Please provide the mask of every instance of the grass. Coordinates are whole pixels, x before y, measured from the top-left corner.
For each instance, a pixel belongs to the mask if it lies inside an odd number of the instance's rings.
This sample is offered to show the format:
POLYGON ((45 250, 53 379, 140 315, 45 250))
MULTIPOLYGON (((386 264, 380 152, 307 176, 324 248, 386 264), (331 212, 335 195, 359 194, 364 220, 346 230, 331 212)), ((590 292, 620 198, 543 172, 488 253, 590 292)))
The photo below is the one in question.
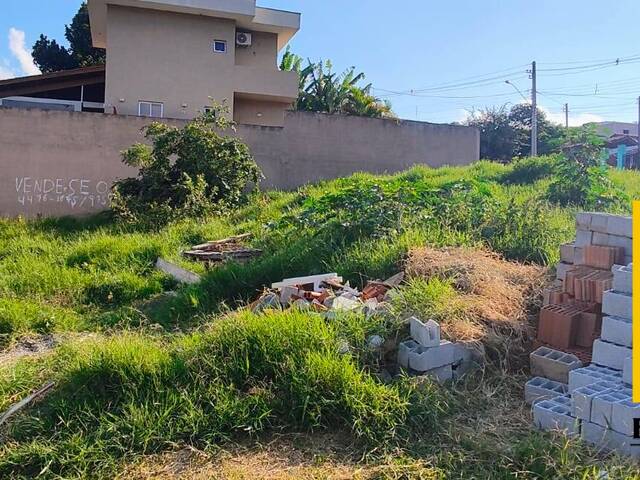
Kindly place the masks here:
MULTIPOLYGON (((549 204, 541 200, 548 181, 542 164, 507 166, 482 161, 470 167, 416 168, 391 176, 360 174, 292 191, 256 194, 247 205, 226 217, 183 220, 151 231, 117 224, 104 215, 82 220, 0 220, 0 335, 6 348, 27 334, 83 332, 92 336, 72 336, 50 354, 27 358, 0 366, 0 408, 5 408, 51 378, 57 385, 51 395, 11 423, 0 449, 0 478, 58 478, 111 477, 143 456, 171 451, 182 446, 212 451, 221 444, 248 438, 258 440, 275 432, 344 432, 360 455, 379 466, 373 478, 443 478, 596 478, 585 464, 591 462, 609 470, 610 478, 624 478, 631 471, 617 460, 607 461, 562 440, 531 431, 520 400, 522 377, 496 370, 451 389, 407 378, 385 383, 377 375, 385 360, 368 350, 366 338, 374 333, 394 339, 400 328, 396 317, 341 316, 332 323, 305 312, 228 313, 256 296, 264 286, 288 276, 337 271, 357 285, 398 272, 409 249, 418 246, 483 246, 510 258, 549 266, 558 260, 558 245, 574 236, 574 210, 549 204), (193 244, 246 232, 253 233, 252 245, 264 250, 263 257, 244 265, 231 263, 209 271, 180 257, 179 252, 193 244), (200 285, 181 287, 152 267, 159 255, 204 275, 200 285), (488 424, 505 401, 515 426, 488 424), (348 355, 338 353, 346 342, 350 346, 348 355)), ((414 278, 397 293, 397 311, 412 309, 444 319, 463 310, 451 285, 444 280, 414 278)), ((639 197, 637 172, 611 173, 633 198, 639 197)))

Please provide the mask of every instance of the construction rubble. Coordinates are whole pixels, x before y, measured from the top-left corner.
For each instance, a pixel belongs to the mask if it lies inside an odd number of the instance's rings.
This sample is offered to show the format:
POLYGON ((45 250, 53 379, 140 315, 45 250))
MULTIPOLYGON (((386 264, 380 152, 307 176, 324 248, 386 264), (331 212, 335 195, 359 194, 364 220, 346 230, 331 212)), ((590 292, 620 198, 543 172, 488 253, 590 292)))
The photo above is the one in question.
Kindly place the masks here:
POLYGON ((534 424, 539 428, 546 430, 561 430, 601 449, 640 458, 640 448, 634 445, 634 418, 640 418, 640 404, 632 403, 631 378, 632 328, 632 222, 630 217, 598 213, 579 213, 577 217, 577 233, 575 243, 561 246, 561 262, 557 268, 557 284, 546 292, 538 326, 538 347, 530 356, 531 373, 534 377, 525 384, 525 401, 532 404, 534 424))
POLYGON ((336 273, 328 273, 319 275, 291 278, 272 284, 271 289, 264 292, 259 299, 252 303, 249 307, 252 311, 257 312, 270 308, 287 308, 291 307, 323 313, 327 318, 334 318, 336 312, 354 311, 361 311, 368 315, 388 309, 387 296, 389 290, 398 286, 402 282, 404 274, 400 273, 384 281, 369 281, 363 291, 350 287, 349 282, 343 283, 343 278, 336 273))
MULTIPOLYGON (((388 292, 403 282, 404 274, 400 273, 384 281, 369 281, 362 291, 352 287, 335 273, 292 278, 275 283, 248 307, 255 313, 268 309, 296 308, 321 313, 328 319, 334 319, 337 312, 357 312, 368 315, 389 313, 388 292)), ((414 375, 427 375, 441 382, 457 378, 470 368, 474 363, 472 351, 464 344, 453 343, 440 338, 440 325, 432 320, 424 323, 414 316, 407 320, 409 325, 412 339, 400 343, 398 350, 398 366, 414 375)), ((380 350, 385 342, 381 336, 373 335, 366 340, 372 350, 380 350)))
POLYGON ((183 256, 193 260, 204 262, 208 266, 218 263, 230 260, 245 262, 262 254, 261 250, 246 247, 242 242, 252 236, 248 233, 220 240, 210 241, 203 244, 192 246, 190 250, 183 252, 183 256))

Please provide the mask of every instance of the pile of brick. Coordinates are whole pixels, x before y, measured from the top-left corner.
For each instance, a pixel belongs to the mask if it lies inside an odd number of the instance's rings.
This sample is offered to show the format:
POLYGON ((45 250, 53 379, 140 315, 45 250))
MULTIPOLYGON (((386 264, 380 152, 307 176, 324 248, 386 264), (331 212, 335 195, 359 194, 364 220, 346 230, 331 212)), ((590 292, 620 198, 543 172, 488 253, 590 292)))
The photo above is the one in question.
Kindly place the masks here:
POLYGON ((602 324, 602 308, 605 292, 613 288, 614 277, 612 269, 617 265, 627 265, 631 263, 632 245, 632 237, 631 218, 601 213, 579 213, 576 220, 577 230, 576 239, 574 243, 561 246, 561 262, 557 266, 557 283, 545 292, 544 305, 541 311, 538 327, 538 344, 574 353, 584 361, 589 362, 594 339, 598 338, 602 324))
POLYGON ((563 260, 568 265, 566 251, 570 248, 574 251, 573 265, 564 268, 563 288, 550 292, 545 318, 540 324, 543 341, 552 338, 559 349, 542 346, 531 354, 530 361, 533 377, 525 386, 525 400, 532 405, 534 422, 537 427, 546 430, 562 430, 600 448, 640 458, 640 447, 634 446, 634 418, 640 418, 640 404, 633 404, 631 395, 632 294, 632 263, 624 266, 614 263, 631 259, 631 218, 600 214, 578 214, 578 237, 576 245, 564 246, 563 260), (592 363, 584 367, 578 356, 565 352, 572 341, 586 343, 586 336, 580 337, 580 328, 587 328, 591 333, 593 325, 585 326, 582 317, 585 313, 594 314, 601 325, 601 335, 593 341, 592 363), (565 284, 572 282, 582 288, 593 280, 588 296, 578 299, 568 291, 565 284), (593 269, 608 267, 612 262, 610 278, 601 271, 589 271, 586 276, 583 266, 593 269), (608 241, 608 246, 596 243, 608 241), (609 250, 591 247, 610 247, 609 250), (554 330, 553 339, 548 330, 554 330), (551 300, 561 301, 554 305, 551 300))
POLYGON ((431 319, 425 323, 414 316, 409 319, 411 339, 401 342, 398 349, 398 366, 413 374, 430 376, 440 382, 457 378, 473 366, 472 351, 466 345, 441 339, 440 325, 431 319))

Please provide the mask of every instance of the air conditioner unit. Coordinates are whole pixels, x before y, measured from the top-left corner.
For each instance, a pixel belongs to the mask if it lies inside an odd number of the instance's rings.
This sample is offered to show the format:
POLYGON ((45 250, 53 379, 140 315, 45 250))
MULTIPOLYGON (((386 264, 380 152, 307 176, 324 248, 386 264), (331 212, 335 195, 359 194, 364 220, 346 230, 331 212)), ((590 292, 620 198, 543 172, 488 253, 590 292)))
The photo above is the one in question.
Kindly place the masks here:
POLYGON ((239 46, 243 47, 247 47, 252 45, 252 35, 251 33, 241 32, 237 32, 236 35, 236 45, 239 46))

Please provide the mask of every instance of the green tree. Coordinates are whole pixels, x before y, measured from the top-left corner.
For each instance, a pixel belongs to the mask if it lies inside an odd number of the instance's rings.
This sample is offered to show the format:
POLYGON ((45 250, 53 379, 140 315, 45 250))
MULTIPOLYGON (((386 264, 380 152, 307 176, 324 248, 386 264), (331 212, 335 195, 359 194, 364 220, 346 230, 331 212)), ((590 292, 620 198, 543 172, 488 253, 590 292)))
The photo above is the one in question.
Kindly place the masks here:
MULTIPOLYGON (((531 128, 532 106, 529 104, 522 103, 513 106, 509 113, 509 121, 516 135, 514 150, 514 157, 525 157, 530 155, 531 151, 531 128)), ((558 151, 564 134, 564 130, 560 125, 549 121, 545 113, 537 108, 538 140, 538 155, 547 155, 558 151)))
POLYGON ((83 67, 105 63, 106 55, 105 50, 94 48, 92 44, 91 34, 87 4, 83 2, 70 25, 65 25, 65 37, 69 44, 69 48, 62 46, 54 39, 50 40, 43 33, 33 46, 32 53, 35 63, 44 73, 83 67))
POLYGON ((343 114, 373 117, 394 117, 390 103, 379 99, 371 93, 372 88, 371 84, 360 87, 359 83, 366 77, 363 73, 356 74, 354 66, 339 74, 333 72, 331 61, 307 62, 307 66, 303 68, 303 61, 301 57, 293 53, 287 47, 280 64, 280 69, 284 71, 295 71, 299 78, 299 95, 295 106, 296 110, 303 111, 322 112, 332 114, 343 114))
MULTIPOLYGON (((472 112, 465 124, 479 128, 481 136, 481 157, 500 161, 508 162, 517 157, 526 157, 530 155, 531 149, 531 119, 532 107, 528 104, 518 104, 508 109, 506 104, 500 107, 491 107, 472 112)), ((559 125, 548 120, 544 112, 538 109, 538 155, 547 155, 559 152, 564 136, 564 129, 559 125)))
POLYGON ((465 123, 470 126, 478 128, 480 132, 480 154, 481 158, 491 159, 504 162, 508 162, 512 160, 514 156, 517 134, 510 122, 509 113, 505 105, 501 107, 490 107, 472 112, 465 123))
POLYGON ((603 151, 604 141, 596 132, 595 126, 591 125, 570 129, 565 133, 562 148, 562 154, 556 164, 552 183, 548 186, 547 197, 550 201, 563 205, 572 205, 590 209, 607 209, 616 208, 623 209, 628 206, 629 200, 625 193, 616 186, 609 177, 607 164, 603 161, 603 151))

